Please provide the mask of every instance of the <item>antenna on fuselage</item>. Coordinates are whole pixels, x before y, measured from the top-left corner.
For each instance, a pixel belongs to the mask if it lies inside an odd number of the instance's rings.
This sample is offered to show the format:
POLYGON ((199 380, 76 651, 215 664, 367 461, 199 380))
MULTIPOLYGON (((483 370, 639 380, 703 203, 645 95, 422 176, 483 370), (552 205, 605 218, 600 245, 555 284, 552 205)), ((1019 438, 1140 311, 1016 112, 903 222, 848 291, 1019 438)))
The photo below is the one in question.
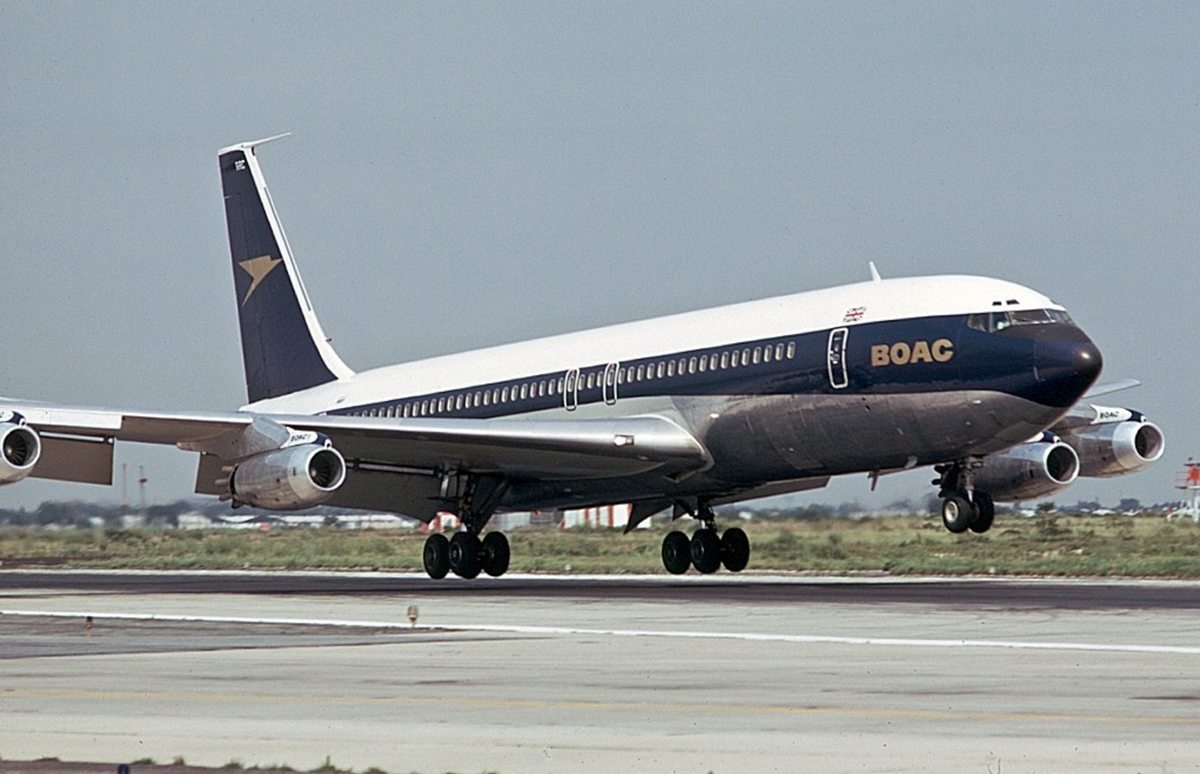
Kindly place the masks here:
POLYGON ((869 261, 869 267, 871 275, 872 281, 877 282, 881 282, 881 277, 873 261, 869 261))

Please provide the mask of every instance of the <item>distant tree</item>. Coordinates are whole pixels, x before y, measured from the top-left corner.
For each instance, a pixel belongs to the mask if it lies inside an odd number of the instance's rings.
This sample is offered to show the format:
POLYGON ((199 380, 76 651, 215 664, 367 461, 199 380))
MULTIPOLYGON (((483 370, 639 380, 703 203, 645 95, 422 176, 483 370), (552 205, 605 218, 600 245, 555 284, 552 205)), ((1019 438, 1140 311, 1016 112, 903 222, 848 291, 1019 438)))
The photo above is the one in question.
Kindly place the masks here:
POLYGON ((1142 509, 1139 499, 1135 498, 1122 498, 1119 502, 1118 509, 1124 512, 1137 512, 1142 509))
POLYGON ((1036 505, 1035 511, 1038 513, 1049 513, 1055 511, 1057 508, 1056 504, 1052 501, 1044 501, 1036 505))

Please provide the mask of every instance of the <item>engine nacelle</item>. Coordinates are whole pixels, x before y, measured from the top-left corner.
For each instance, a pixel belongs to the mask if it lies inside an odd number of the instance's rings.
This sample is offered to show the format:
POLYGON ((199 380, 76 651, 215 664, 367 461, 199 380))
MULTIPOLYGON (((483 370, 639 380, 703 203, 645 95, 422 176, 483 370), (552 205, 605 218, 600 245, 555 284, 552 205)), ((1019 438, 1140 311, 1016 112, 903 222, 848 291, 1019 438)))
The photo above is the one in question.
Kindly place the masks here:
POLYGON ((41 445, 40 437, 33 429, 24 424, 23 416, 9 412, 8 417, 0 416, 0 472, 0 485, 18 482, 29 475, 40 457, 41 445))
POLYGON ((298 510, 318 505, 328 500, 344 481, 346 470, 344 459, 336 449, 325 445, 306 444, 299 446, 262 453, 249 458, 237 465, 229 479, 230 493, 236 503, 277 510, 298 510))
POLYGON ((985 458, 981 467, 972 474, 975 489, 988 493, 994 501, 1018 501, 1039 498, 1056 492, 1073 483, 1080 473, 1080 460, 1074 449, 1062 441, 1041 441, 1025 444, 985 458))
POLYGON ((1076 428, 1063 434, 1062 439, 1077 451, 1081 464, 1081 475, 1089 477, 1113 477, 1140 470, 1161 458, 1165 446, 1163 432, 1151 422, 1131 420, 1076 428))

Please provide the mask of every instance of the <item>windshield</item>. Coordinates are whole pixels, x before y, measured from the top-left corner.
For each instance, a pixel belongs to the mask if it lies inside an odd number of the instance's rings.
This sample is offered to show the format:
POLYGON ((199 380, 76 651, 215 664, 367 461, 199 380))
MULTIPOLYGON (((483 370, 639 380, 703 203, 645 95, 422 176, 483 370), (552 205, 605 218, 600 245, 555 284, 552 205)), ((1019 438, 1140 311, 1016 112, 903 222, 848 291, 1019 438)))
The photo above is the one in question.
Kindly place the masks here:
POLYGON ((970 315, 967 320, 968 327, 987 332, 995 333, 1014 326, 1049 324, 1055 323, 1075 326, 1073 320, 1066 311, 1054 309, 1037 309, 1029 310, 996 311, 987 313, 979 313, 970 315))

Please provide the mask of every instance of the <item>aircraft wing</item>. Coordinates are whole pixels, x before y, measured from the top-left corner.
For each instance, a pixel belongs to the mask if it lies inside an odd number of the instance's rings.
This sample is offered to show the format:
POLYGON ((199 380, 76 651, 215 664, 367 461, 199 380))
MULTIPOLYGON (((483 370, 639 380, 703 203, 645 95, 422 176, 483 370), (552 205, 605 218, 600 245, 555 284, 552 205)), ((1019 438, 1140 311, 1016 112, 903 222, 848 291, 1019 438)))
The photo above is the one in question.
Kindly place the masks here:
POLYGON ((346 459, 347 479, 330 500, 332 504, 402 512, 418 518, 431 518, 436 512, 436 496, 443 472, 493 475, 516 481, 579 481, 659 472, 664 476, 679 476, 711 465, 707 451, 695 437, 668 418, 652 415, 612 419, 548 420, 386 418, 258 414, 247 412, 210 413, 148 412, 3 401, 0 407, 20 413, 42 439, 42 455, 30 476, 93 483, 111 483, 113 441, 125 441, 171 445, 203 454, 197 481, 197 493, 224 495, 221 470, 251 456, 286 446, 300 434, 321 434, 346 459))

